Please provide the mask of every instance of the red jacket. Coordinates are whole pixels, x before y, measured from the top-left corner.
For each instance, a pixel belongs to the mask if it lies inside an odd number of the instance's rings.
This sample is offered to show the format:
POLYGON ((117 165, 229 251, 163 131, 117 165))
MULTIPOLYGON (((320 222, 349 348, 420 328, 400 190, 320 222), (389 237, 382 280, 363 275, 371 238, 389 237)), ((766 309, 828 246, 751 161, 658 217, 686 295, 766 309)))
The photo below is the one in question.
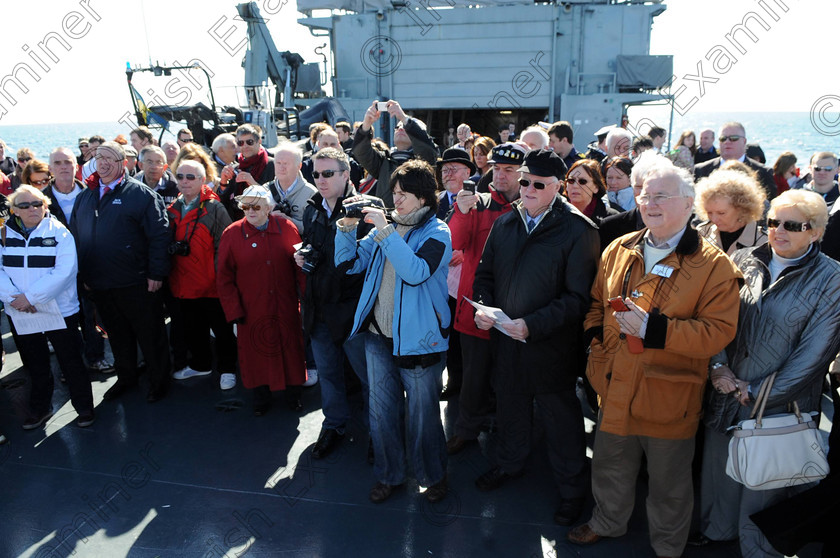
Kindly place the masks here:
POLYGON ((479 200, 476 208, 465 215, 458 208, 456 203, 450 218, 449 225, 451 232, 453 250, 462 250, 464 257, 458 289, 454 325, 456 331, 484 339, 490 339, 489 331, 478 330, 474 322, 474 309, 463 297, 473 299, 473 284, 475 272, 482 255, 485 244, 493 224, 498 217, 511 210, 511 205, 502 194, 494 190, 490 193, 477 193, 479 200))
POLYGON ((190 247, 189 255, 171 255, 172 265, 169 280, 170 289, 176 298, 190 299, 203 298, 218 298, 216 279, 216 254, 223 231, 232 223, 228 213, 216 194, 207 186, 203 184, 199 198, 199 204, 182 217, 184 199, 182 194, 167 208, 174 241, 187 241, 190 247))

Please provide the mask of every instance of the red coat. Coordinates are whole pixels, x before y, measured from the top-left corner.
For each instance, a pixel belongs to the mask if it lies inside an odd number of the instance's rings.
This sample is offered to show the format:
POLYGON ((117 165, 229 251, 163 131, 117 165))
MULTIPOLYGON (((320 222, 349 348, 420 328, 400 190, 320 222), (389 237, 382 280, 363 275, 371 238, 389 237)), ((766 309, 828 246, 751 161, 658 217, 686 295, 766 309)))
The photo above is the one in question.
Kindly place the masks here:
POLYGON ((203 298, 218 298, 216 280, 216 252, 222 233, 232 223, 229 214, 217 196, 207 185, 203 185, 200 193, 199 204, 182 217, 184 199, 181 194, 168 208, 170 230, 174 230, 174 241, 188 241, 190 248, 189 255, 174 255, 170 258, 172 264, 169 279, 169 287, 176 298, 190 299, 203 298))
POLYGON ((498 217, 511 210, 511 205, 502 194, 494 190, 490 194, 484 193, 478 195, 479 200, 475 209, 466 214, 457 209, 457 201, 448 224, 451 230, 453 250, 462 250, 464 256, 458 289, 454 325, 456 331, 484 339, 490 339, 489 331, 479 330, 474 324, 474 309, 463 297, 473 299, 473 284, 475 273, 487 239, 493 224, 498 217))
POLYGON ((294 245, 301 242, 297 229, 290 220, 270 215, 268 229, 259 231, 243 219, 232 224, 223 232, 218 252, 217 283, 219 297, 228 321, 245 320, 237 326, 238 354, 243 385, 248 389, 267 384, 273 391, 283 390, 288 385, 301 385, 306 379, 306 370, 299 298, 304 286, 304 276, 293 260, 294 245))

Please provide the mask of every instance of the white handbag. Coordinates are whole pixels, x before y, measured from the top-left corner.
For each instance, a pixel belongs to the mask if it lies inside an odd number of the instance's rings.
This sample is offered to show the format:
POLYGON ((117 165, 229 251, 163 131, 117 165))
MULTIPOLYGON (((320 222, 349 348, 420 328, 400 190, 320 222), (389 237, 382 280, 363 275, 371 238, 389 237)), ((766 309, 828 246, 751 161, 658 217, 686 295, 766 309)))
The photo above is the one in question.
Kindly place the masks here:
POLYGON ((731 428, 732 438, 729 443, 726 471, 728 476, 752 490, 768 490, 810 483, 824 478, 829 471, 822 435, 809 414, 802 414, 794 401, 795 412, 764 417, 764 409, 777 373, 774 373, 763 382, 748 420, 740 421, 738 425, 731 428), (759 415, 753 420, 757 410, 759 415))

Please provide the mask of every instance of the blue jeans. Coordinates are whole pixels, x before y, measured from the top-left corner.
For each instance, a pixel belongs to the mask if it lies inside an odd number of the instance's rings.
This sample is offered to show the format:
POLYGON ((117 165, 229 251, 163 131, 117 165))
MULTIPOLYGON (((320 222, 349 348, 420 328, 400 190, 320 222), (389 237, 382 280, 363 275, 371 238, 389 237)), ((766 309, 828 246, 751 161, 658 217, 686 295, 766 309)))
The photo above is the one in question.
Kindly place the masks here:
POLYGON ((365 343, 368 371, 371 437, 373 441, 375 455, 374 474, 380 482, 390 485, 399 485, 406 481, 406 452, 419 484, 426 487, 436 484, 445 478, 447 461, 446 442, 440 416, 439 398, 442 387, 442 372, 445 366, 445 352, 439 362, 426 368, 417 367, 412 369, 398 368, 391 348, 380 335, 368 334, 365 343), (407 431, 401 419, 404 413, 407 431))
POLYGON ((326 323, 317 320, 313 325, 310 335, 311 346, 318 371, 324 420, 322 425, 323 429, 333 429, 343 432, 345 427, 351 416, 351 412, 346 392, 345 380, 344 355, 346 354, 354 370, 361 380, 363 387, 363 400, 367 402, 367 379, 364 344, 358 337, 342 345, 334 342, 326 323))

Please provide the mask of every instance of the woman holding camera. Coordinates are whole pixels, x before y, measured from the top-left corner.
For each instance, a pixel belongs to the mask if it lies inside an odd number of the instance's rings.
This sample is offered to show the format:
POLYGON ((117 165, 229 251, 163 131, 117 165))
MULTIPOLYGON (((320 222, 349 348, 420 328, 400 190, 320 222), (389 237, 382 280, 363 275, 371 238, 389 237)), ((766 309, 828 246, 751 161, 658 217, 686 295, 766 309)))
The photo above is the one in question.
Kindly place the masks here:
POLYGON ((304 289, 304 275, 295 262, 294 255, 301 240, 296 226, 286 218, 270 214, 275 204, 270 192, 262 186, 250 186, 235 200, 246 217, 228 227, 222 235, 218 253, 217 278, 218 293, 227 321, 238 324, 237 341, 241 379, 244 387, 254 390, 254 415, 263 416, 271 407, 271 391, 285 390, 288 407, 296 411, 301 409, 300 394, 306 375, 299 297, 304 289))
POLYGON ((216 256, 223 231, 232 221, 216 195, 206 183, 206 167, 198 160, 182 159, 176 169, 175 176, 180 194, 167 210, 173 238, 170 244, 171 266, 169 285, 173 295, 178 301, 183 318, 186 341, 190 354, 189 365, 173 374, 174 379, 179 380, 212 374, 212 359, 210 332, 211 328, 215 337, 221 388, 225 390, 235 387, 236 344, 231 325, 226 320, 218 296, 216 284, 216 256))
MULTIPOLYGON (((437 208, 436 182, 433 169, 424 161, 412 160, 399 166, 391 176, 390 187, 396 209, 390 214, 394 222, 389 225, 384 211, 376 206, 362 209, 365 221, 376 227, 358 243, 355 234, 359 219, 346 217, 338 221, 335 248, 336 267, 351 261, 350 274, 367 270, 359 304, 356 310, 351 338, 360 332, 370 332, 365 337, 369 390, 370 425, 375 455, 374 472, 378 481, 370 492, 371 502, 384 502, 406 479, 406 454, 420 485, 427 487, 425 496, 432 503, 442 500, 447 494, 446 472, 447 454, 439 407, 439 400, 448 344, 447 330, 450 320, 446 279, 452 252, 449 228, 435 216, 437 208)), ((351 198, 344 202, 347 206, 358 199, 351 198)))
POLYGON ((726 351, 710 359, 710 375, 713 388, 704 414, 706 427, 701 482, 701 525, 703 538, 696 542, 739 539, 743 556, 781 556, 760 532, 749 516, 812 485, 800 484, 786 488, 755 491, 735 482, 725 474, 730 437, 728 429, 749 416, 762 384, 773 372, 777 373, 766 403, 765 416, 784 413, 796 402, 802 413, 819 411, 823 383, 830 364, 840 348, 840 264, 821 253, 819 245, 828 219, 826 204, 819 194, 803 190, 788 190, 772 200, 767 218, 769 243, 736 251, 733 259, 743 273, 745 283, 740 292, 740 311, 737 335, 726 351))

